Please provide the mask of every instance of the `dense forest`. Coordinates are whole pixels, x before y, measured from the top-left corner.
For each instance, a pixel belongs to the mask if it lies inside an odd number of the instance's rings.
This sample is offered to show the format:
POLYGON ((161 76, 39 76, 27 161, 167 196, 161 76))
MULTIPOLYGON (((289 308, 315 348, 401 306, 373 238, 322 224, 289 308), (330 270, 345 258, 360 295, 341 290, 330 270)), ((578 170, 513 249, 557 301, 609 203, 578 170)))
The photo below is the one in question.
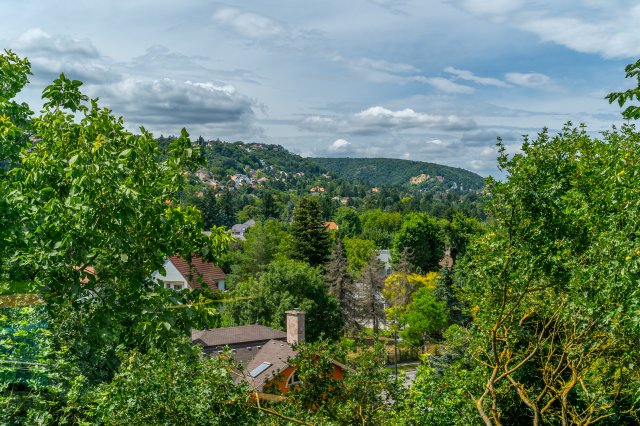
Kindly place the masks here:
POLYGON ((361 181, 373 185, 414 185, 419 188, 427 187, 457 188, 471 190, 481 189, 484 185, 483 178, 467 170, 431 163, 398 159, 382 158, 313 158, 316 163, 332 171, 337 175, 352 181, 361 181))
MULTIPOLYGON (((638 424, 640 420, 640 288, 640 253, 637 237, 640 232, 640 134, 632 123, 592 138, 584 126, 567 125, 556 135, 545 130, 522 141, 522 152, 510 157, 501 145, 498 163, 507 177, 502 181, 487 179, 487 194, 464 187, 415 188, 404 181, 408 175, 441 173, 446 184, 450 175, 416 165, 396 186, 360 181, 268 145, 192 140, 185 129, 179 136, 157 138, 145 131, 129 133, 113 113, 82 93, 82 83, 62 75, 43 91, 44 107, 38 115, 16 99, 30 76, 30 62, 9 51, 0 56, 0 418, 7 425, 79 424, 296 425, 638 424), (282 395, 275 388, 262 395, 235 377, 241 369, 226 350, 211 357, 191 342, 191 331, 257 323, 283 330, 283 312, 295 306, 307 312, 307 339, 290 362, 299 372, 299 386, 282 395), (174 254, 191 261, 195 256, 223 267, 229 275, 228 291, 167 289, 150 278, 174 254), (412 382, 392 366, 399 356, 413 360, 418 369, 412 382), (254 219, 242 238, 229 235, 229 225, 254 219), (342 379, 332 376, 335 361, 346 367, 342 379), (388 265, 380 258, 389 249, 388 265)), ((608 96, 623 105, 640 94, 639 87, 608 96)), ((626 68, 628 77, 640 76, 640 61, 626 68)), ((625 119, 640 119, 640 108, 625 109, 625 119)), ((393 164, 385 160, 363 160, 363 164, 393 164)))

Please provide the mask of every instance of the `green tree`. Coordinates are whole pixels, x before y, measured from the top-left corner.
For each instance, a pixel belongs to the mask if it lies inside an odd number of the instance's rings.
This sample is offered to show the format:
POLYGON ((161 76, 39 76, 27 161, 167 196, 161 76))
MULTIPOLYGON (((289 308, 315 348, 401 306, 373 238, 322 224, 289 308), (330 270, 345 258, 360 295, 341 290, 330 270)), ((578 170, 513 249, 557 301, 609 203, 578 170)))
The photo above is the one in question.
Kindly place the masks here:
POLYGON ((341 310, 342 321, 346 330, 352 330, 357 327, 355 289, 353 279, 348 270, 348 262, 342 245, 342 241, 338 238, 330 259, 325 268, 325 282, 327 286, 329 294, 336 298, 339 302, 341 310))
POLYGON ((292 257, 296 259, 306 261, 312 266, 318 266, 324 264, 328 259, 330 252, 331 242, 329 234, 324 226, 318 202, 315 198, 309 197, 300 199, 293 213, 293 219, 289 229, 292 239, 292 257))
POLYGON ((232 269, 234 274, 240 281, 248 278, 252 276, 256 277, 267 268, 270 263, 279 256, 285 256, 287 253, 288 236, 278 221, 271 220, 264 222, 258 222, 245 232, 245 240, 242 245, 242 251, 239 257, 238 262, 232 269))
POLYGON ((394 234, 393 245, 393 255, 396 260, 405 248, 409 248, 410 262, 422 272, 437 271, 439 262, 442 258, 444 254, 444 240, 441 232, 435 219, 423 213, 411 213, 406 215, 399 231, 394 234))
POLYGON ((345 207, 341 207, 336 211, 335 220, 338 226, 338 233, 341 238, 350 237, 354 237, 360 235, 362 231, 362 227, 359 216, 353 208, 345 207))
POLYGON ((101 386, 82 400, 77 402, 87 405, 89 414, 80 419, 91 424, 119 425, 128 424, 171 425, 179 424, 192 425, 264 424, 267 419, 252 408, 248 386, 234 382, 231 364, 226 357, 211 357, 202 355, 198 346, 189 351, 174 350, 164 351, 153 349, 149 353, 132 352, 123 357, 121 366, 111 382, 101 386))
POLYGON ((344 237, 344 247, 346 255, 348 261, 349 271, 356 278, 361 275, 362 270, 369 260, 372 253, 375 253, 375 244, 372 240, 367 240, 356 237, 344 237))
POLYGON ((223 229, 213 228, 211 238, 203 234, 200 213, 196 208, 179 206, 177 195, 186 185, 185 174, 200 164, 186 131, 170 143, 164 156, 154 138, 144 129, 137 135, 125 131, 121 120, 80 92, 81 82, 67 79, 63 74, 44 90, 44 108, 40 116, 28 117, 28 110, 11 99, 27 81, 28 63, 9 53, 0 56, 2 72, 0 108, 19 109, 19 114, 2 114, 0 121, 0 144, 5 162, 0 183, 1 231, 0 258, 0 280, 8 293, 25 291, 25 281, 43 304, 43 316, 49 341, 39 360, 50 371, 61 373, 44 388, 31 383, 17 395, 2 385, 0 404, 14 400, 15 415, 41 419, 41 423, 58 423, 68 394, 78 382, 88 386, 110 380, 118 366, 117 351, 171 347, 179 344, 193 326, 216 325, 217 310, 198 303, 203 293, 174 293, 161 289, 149 278, 153 271, 161 268, 167 255, 181 254, 189 259, 194 252, 212 261, 226 249, 229 239, 223 229), (23 144, 20 151, 13 150, 16 140, 23 144), (15 396, 24 399, 15 404, 15 396))
POLYGON ((196 198, 195 204, 202 214, 204 230, 208 230, 212 227, 225 225, 221 219, 219 209, 216 202, 215 192, 208 187, 203 193, 202 198, 196 198))
MULTIPOLYGON (((616 102, 616 100, 621 108, 630 101, 637 100, 635 101, 640 101, 640 59, 632 64, 625 66, 626 78, 635 78, 637 86, 635 88, 629 89, 623 92, 615 92, 608 94, 605 98, 611 103, 616 102)), ((623 118, 630 120, 635 120, 640 118, 640 106, 629 105, 622 113, 623 118)))
POLYGON ((427 350, 427 343, 429 339, 438 336, 443 330, 447 320, 447 314, 444 308, 446 302, 437 302, 432 288, 425 286, 415 291, 412 298, 412 302, 408 306, 402 317, 402 321, 405 325, 405 329, 401 332, 401 336, 411 341, 422 344, 424 352, 427 350))
POLYGON ((490 181, 489 188, 492 198, 489 209, 495 224, 487 235, 473 244, 459 278, 474 318, 469 355, 479 362, 482 389, 473 395, 474 405, 485 424, 502 424, 525 419, 534 424, 549 423, 586 424, 604 420, 613 424, 638 422, 637 390, 640 383, 640 371, 635 360, 639 357, 637 341, 640 336, 638 285, 640 259, 635 236, 639 231, 640 215, 636 193, 640 183, 640 137, 632 125, 606 132, 601 140, 590 138, 585 129, 568 126, 552 138, 545 129, 532 141, 525 139, 521 154, 508 158, 502 149, 499 164, 508 173, 505 182, 490 181))
POLYGON ((306 312, 306 338, 311 341, 318 340, 322 334, 325 338, 334 339, 340 335, 342 325, 341 323, 339 302, 333 297, 328 294, 323 278, 317 269, 310 267, 307 263, 294 260, 276 260, 270 264, 260 276, 258 280, 252 279, 239 283, 233 295, 240 298, 249 296, 251 299, 226 304, 224 312, 233 324, 253 324, 257 323, 285 330, 286 318, 285 312, 293 308, 299 308, 306 312))
POLYGON ((375 241, 377 248, 384 249, 391 247, 392 237, 393 233, 400 229, 402 221, 402 215, 398 212, 384 212, 379 209, 374 210, 369 210, 360 215, 360 219, 362 224, 362 238, 375 241))
POLYGON ((454 216, 450 222, 443 228, 446 235, 446 240, 450 250, 450 255, 454 264, 458 258, 463 257, 466 252, 466 248, 470 243, 472 239, 481 236, 485 230, 483 224, 474 218, 466 217, 458 212, 454 216))
POLYGON ((357 425, 374 425, 387 424, 391 410, 402 401, 404 396, 403 387, 397 384, 386 368, 386 356, 383 344, 378 344, 373 347, 358 347, 352 356, 346 357, 343 351, 322 342, 312 344, 303 344, 298 347, 298 355, 291 362, 298 372, 302 384, 294 391, 287 393, 283 404, 294 407, 295 411, 313 413, 309 421, 316 424, 357 425), (343 379, 334 378, 335 360, 342 361, 345 368, 343 379))
POLYGON ((371 253, 368 262, 364 267, 358 285, 357 299, 358 311, 358 315, 361 321, 364 321, 366 325, 371 325, 373 331, 377 336, 380 325, 385 319, 384 305, 381 292, 384 286, 383 266, 382 262, 378 259, 375 253, 371 253))

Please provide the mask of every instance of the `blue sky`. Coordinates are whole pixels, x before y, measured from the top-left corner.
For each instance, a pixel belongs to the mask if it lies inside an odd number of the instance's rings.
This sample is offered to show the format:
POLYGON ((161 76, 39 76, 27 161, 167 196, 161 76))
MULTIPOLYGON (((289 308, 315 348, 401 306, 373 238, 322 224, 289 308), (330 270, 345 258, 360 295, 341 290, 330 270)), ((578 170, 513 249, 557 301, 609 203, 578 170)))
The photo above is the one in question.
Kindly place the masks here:
POLYGON ((32 85, 21 96, 38 110, 42 88, 60 73, 85 81, 85 92, 121 116, 132 131, 142 125, 156 134, 177 134, 185 126, 192 136, 233 141, 276 143, 305 156, 392 157, 434 162, 468 169, 483 175, 497 175, 495 140, 501 135, 511 153, 518 151, 523 134, 535 134, 544 126, 556 131, 566 122, 585 123, 594 134, 620 122, 619 109, 603 100, 605 94, 632 86, 624 77, 624 66, 640 57, 640 2, 616 0, 448 0, 257 1, 227 2, 156 0, 93 2, 81 1, 7 0, 0 32, 0 44, 30 58, 33 69, 32 85))

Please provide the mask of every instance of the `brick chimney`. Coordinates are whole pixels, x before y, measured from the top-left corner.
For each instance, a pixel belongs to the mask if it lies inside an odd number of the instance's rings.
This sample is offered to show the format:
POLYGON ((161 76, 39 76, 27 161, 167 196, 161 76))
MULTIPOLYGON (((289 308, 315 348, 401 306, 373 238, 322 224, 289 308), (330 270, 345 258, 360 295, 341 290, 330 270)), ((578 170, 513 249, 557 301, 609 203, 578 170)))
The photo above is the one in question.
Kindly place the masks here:
POLYGON ((286 327, 287 337, 287 343, 291 344, 295 344, 304 341, 305 337, 305 312, 298 309, 286 311, 287 319, 286 327))

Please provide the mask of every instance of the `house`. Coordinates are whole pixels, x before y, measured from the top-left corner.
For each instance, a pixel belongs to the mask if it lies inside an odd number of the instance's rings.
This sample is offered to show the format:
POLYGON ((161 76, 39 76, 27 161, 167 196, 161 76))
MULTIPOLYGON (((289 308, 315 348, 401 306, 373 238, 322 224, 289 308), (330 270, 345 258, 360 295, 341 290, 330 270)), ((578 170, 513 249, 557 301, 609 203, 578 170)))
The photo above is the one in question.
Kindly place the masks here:
MULTIPOLYGON (((282 394, 300 384, 295 370, 288 361, 296 356, 297 352, 292 346, 303 341, 305 336, 305 312, 298 310, 291 310, 286 312, 287 318, 287 331, 285 332, 258 324, 252 325, 202 330, 192 330, 192 343, 202 346, 204 352, 212 356, 216 356, 223 353, 225 347, 231 349, 232 358, 243 366, 243 373, 238 375, 237 381, 246 381, 256 392, 261 393, 266 388, 278 387, 282 394)), ((333 379, 339 379, 343 378, 346 367, 338 362, 334 361, 333 379)))
POLYGON ((320 186, 315 186, 310 189, 311 194, 312 193, 321 193, 325 192, 325 188, 320 186))
POLYGON ((323 222, 322 224, 327 230, 331 230, 333 231, 338 230, 339 227, 338 226, 335 222, 330 222, 330 221, 328 222, 323 222))
POLYGON ((377 259, 378 259, 384 264, 382 273, 385 278, 389 276, 391 273, 391 254, 390 250, 386 249, 382 250, 377 250, 377 259))
POLYGON ((236 224, 232 226, 231 231, 231 235, 236 238, 238 239, 245 240, 244 235, 245 231, 257 223, 253 220, 251 219, 241 224, 236 224))
POLYGON ((225 282, 226 274, 218 267, 197 257, 193 257, 191 266, 184 258, 177 256, 171 256, 166 259, 164 265, 165 275, 160 274, 160 270, 152 273, 152 279, 159 282, 162 281, 165 288, 170 288, 176 290, 191 289, 191 290, 199 288, 205 285, 212 290, 225 290, 225 282))

